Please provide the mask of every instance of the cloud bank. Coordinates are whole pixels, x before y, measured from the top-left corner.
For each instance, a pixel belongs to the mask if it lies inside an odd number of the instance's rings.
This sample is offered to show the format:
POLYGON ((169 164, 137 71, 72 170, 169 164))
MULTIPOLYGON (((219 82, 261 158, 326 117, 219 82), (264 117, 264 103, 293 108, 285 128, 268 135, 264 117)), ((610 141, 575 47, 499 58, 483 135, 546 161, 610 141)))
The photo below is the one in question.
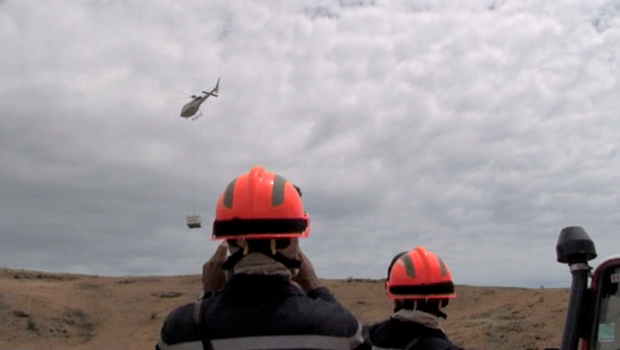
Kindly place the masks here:
POLYGON ((549 1, 284 1, 256 3, 237 1, 159 1, 66 1, 40 6, 32 2, 2 1, 0 9, 0 266, 106 275, 194 274, 216 248, 209 231, 217 198, 228 182, 258 163, 301 186, 312 223, 312 235, 301 243, 322 278, 382 278, 393 254, 422 244, 447 261, 458 284, 522 286, 569 286, 568 268, 555 262, 555 243, 562 227, 582 225, 595 241, 600 258, 620 252, 615 230, 620 226, 618 111, 620 107, 620 1, 578 0, 560 3, 549 1), (207 100, 202 107, 203 117, 193 122, 177 117, 188 95, 212 88, 221 76, 220 97, 207 100), (206 222, 200 231, 185 228, 185 216, 196 210, 206 222))

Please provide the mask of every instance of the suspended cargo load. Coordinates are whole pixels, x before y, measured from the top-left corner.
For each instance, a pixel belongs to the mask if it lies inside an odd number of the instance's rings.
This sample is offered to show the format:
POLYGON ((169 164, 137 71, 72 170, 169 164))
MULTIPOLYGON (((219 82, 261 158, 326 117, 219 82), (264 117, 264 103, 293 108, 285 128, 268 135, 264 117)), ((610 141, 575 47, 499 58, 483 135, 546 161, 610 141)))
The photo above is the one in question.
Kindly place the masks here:
POLYGON ((188 228, 192 229, 197 228, 201 228, 201 219, 199 215, 193 214, 195 215, 190 215, 186 216, 186 219, 188 228))

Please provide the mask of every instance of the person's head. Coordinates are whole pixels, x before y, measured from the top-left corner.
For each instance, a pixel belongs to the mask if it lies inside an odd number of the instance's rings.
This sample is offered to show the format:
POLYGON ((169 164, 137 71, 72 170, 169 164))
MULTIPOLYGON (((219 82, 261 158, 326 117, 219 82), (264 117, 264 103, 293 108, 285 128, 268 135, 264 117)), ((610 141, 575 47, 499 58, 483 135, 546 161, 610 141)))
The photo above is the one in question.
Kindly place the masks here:
POLYGON ((440 310, 448 305, 449 300, 456 296, 451 273, 447 265, 435 254, 420 246, 410 251, 397 254, 392 260, 388 268, 388 275, 386 283, 387 296, 394 301, 396 311, 403 309, 423 311, 445 319, 447 315, 440 310))
POLYGON ((289 269, 294 273, 299 266, 297 258, 298 237, 308 237, 310 232, 308 215, 304 212, 300 189, 281 176, 267 171, 258 165, 230 182, 219 197, 212 234, 212 239, 227 239, 231 255, 223 268, 238 271, 240 265, 252 265, 250 273, 270 273, 268 265, 272 265, 276 262, 289 269))

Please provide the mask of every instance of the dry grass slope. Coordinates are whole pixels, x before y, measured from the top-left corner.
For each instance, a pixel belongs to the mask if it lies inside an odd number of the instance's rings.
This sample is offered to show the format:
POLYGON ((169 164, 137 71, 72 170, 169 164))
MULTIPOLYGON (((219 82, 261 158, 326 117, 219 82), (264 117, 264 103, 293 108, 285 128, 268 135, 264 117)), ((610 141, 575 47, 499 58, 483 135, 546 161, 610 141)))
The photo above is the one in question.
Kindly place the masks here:
MULTIPOLYGON (((122 349, 126 350, 153 349, 164 317, 176 306, 193 301, 200 284, 200 276, 160 276, 119 278, 5 269, 0 267, 0 349, 44 349, 48 350, 122 349)), ((456 342, 470 350, 487 349, 540 349, 559 345, 568 295, 568 289, 535 289, 457 286, 458 297, 446 308, 449 318, 443 323, 449 336, 456 342)), ((391 314, 391 302, 385 297, 383 281, 358 279, 342 280, 324 280, 325 284, 345 306, 350 309, 363 323, 378 322, 391 314)))

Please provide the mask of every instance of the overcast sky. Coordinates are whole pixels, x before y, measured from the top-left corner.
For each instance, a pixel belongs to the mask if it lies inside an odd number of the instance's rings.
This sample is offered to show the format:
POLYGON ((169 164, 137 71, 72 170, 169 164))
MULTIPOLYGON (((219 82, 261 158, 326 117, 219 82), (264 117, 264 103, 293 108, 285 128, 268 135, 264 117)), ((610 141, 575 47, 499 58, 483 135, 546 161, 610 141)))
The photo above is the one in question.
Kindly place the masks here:
POLYGON ((561 228, 579 224, 594 240, 600 258, 620 253, 620 0, 567 0, 279 1, 199 0, 47 1, 0 0, 0 267, 118 276, 196 274, 218 244, 210 239, 215 202, 230 180, 259 164, 301 186, 311 222, 311 236, 300 243, 322 278, 382 278, 394 254, 422 244, 449 264, 456 284, 536 287, 570 286, 569 268, 556 262, 555 246, 561 228), (194 122, 178 116, 189 95, 212 89, 220 76, 220 97, 208 99, 201 108, 203 116, 194 122), (204 220, 203 229, 189 230, 184 217, 196 211, 204 220))

